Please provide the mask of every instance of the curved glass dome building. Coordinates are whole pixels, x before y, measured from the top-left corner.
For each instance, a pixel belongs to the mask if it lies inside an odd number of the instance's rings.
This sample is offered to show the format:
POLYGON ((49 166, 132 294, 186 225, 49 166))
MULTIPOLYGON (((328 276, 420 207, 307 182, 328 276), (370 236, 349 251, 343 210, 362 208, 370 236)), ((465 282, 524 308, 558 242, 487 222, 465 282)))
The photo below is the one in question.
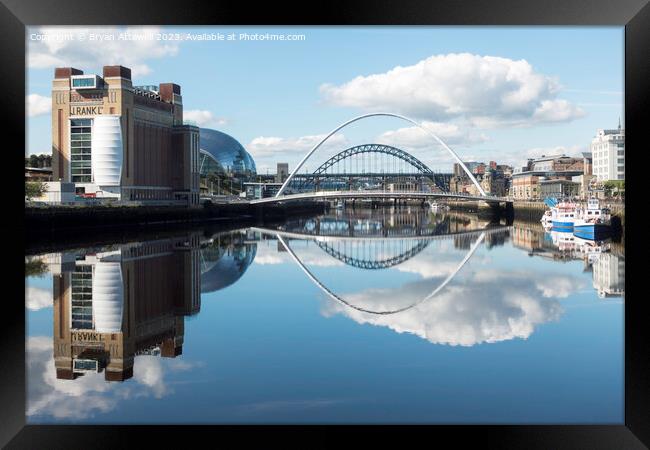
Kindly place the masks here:
POLYGON ((205 128, 200 128, 201 175, 204 176, 211 172, 224 173, 232 176, 236 178, 248 179, 256 175, 256 166, 252 157, 238 141, 232 137, 222 132, 216 130, 205 128))
POLYGON ((257 244, 235 242, 230 245, 224 246, 217 244, 209 246, 200 250, 201 271, 201 293, 207 293, 217 291, 233 284, 244 274, 249 266, 255 259, 257 244))

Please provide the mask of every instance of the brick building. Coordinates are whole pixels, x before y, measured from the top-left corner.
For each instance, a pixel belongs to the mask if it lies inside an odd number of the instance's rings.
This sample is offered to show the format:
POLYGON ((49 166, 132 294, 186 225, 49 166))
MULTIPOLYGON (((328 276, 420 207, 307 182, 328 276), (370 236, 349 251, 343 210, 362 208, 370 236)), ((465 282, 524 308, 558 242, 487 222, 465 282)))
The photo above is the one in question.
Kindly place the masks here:
POLYGON ((132 86, 131 69, 119 66, 104 66, 102 75, 88 74, 72 67, 56 68, 52 85, 52 165, 54 181, 74 183, 77 194, 149 203, 164 202, 199 205, 199 128, 183 124, 183 106, 180 86, 173 83, 162 83, 156 86, 132 86))

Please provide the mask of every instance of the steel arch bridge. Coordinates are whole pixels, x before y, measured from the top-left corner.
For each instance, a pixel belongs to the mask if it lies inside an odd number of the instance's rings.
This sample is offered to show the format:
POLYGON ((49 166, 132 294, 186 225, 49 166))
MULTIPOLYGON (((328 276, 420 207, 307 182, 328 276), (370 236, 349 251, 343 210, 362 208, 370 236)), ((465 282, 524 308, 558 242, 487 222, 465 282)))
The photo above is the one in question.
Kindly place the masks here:
POLYGON ((365 144, 346 149, 328 160, 319 167, 313 174, 318 175, 324 173, 327 169, 340 161, 351 157, 357 154, 368 153, 377 153, 391 155, 408 163, 422 173, 433 174, 433 172, 423 163, 419 159, 400 149, 391 146, 379 144, 365 144))
MULTIPOLYGON (((321 249, 331 256, 347 265, 357 268, 371 270, 376 270, 385 269, 396 266, 412 258, 421 252, 430 244, 431 240, 417 240, 414 245, 410 245, 405 251, 399 248, 399 254, 387 258, 379 259, 368 258, 359 248, 348 249, 346 240, 336 244, 341 244, 345 247, 342 251, 339 245, 318 241, 315 242, 321 249)), ((396 249, 390 248, 389 251, 396 249)))
POLYGON ((505 204, 512 206, 512 199, 488 195, 476 178, 460 158, 457 153, 433 132, 425 126, 414 120, 398 114, 385 112, 376 112, 355 117, 341 124, 329 133, 307 152, 277 191, 274 197, 266 197, 253 199, 248 202, 252 205, 308 200, 313 201, 331 200, 364 199, 371 200, 375 199, 392 200, 404 199, 411 200, 423 200, 435 198, 448 198, 454 200, 470 200, 483 202, 493 205, 505 204), (398 118, 413 125, 431 137, 449 153, 474 185, 478 194, 474 195, 465 193, 454 193, 434 191, 417 191, 407 188, 406 190, 394 189, 394 185, 389 191, 380 191, 372 189, 360 189, 356 191, 349 190, 317 191, 285 194, 284 192, 296 177, 300 177, 300 170, 308 159, 329 139, 336 133, 351 124, 360 120, 378 116, 398 118))
POLYGON ((451 174, 436 174, 425 164, 417 158, 403 150, 392 146, 380 144, 364 144, 348 148, 335 155, 323 163, 312 174, 296 174, 291 187, 299 191, 314 187, 318 189, 324 180, 365 180, 381 178, 383 180, 400 178, 412 180, 417 179, 427 178, 443 191, 447 190, 451 174), (374 155, 385 155, 392 163, 392 167, 377 169, 378 162, 374 155), (366 158, 359 161, 358 155, 370 155, 370 158, 366 158), (342 171, 333 171, 333 169, 342 166, 342 171), (396 162, 401 162, 400 167, 396 168, 396 162))
POLYGON ((462 161, 455 151, 450 148, 445 142, 429 129, 418 122, 409 118, 398 114, 386 112, 376 112, 361 115, 351 119, 338 126, 317 143, 302 159, 288 177, 279 189, 275 197, 276 201, 280 201, 284 191, 298 173, 301 168, 310 157, 329 139, 336 133, 342 129, 357 121, 372 117, 393 117, 410 123, 426 133, 441 145, 453 157, 476 187, 481 197, 487 197, 487 193, 483 189, 472 173, 462 161))

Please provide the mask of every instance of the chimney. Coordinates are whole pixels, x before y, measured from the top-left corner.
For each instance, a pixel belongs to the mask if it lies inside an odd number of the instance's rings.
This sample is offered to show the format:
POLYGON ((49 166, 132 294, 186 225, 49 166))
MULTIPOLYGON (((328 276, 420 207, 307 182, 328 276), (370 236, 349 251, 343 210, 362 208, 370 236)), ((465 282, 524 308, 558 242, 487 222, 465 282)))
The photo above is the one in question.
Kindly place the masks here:
POLYGON ((60 68, 55 68, 55 72, 54 77, 56 79, 61 79, 68 78, 68 79, 73 75, 83 75, 83 71, 80 70, 75 68, 69 67, 64 67, 60 68))
POLYGON ((119 77, 131 80, 131 69, 120 65, 116 65, 112 66, 103 66, 103 78, 112 77, 119 77))

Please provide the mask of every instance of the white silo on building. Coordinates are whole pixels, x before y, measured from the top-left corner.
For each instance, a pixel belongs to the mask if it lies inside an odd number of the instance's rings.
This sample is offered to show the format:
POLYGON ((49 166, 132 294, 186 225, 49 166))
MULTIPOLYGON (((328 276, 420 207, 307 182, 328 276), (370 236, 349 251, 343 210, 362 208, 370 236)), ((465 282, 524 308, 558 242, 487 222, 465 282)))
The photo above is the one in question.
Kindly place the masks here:
POLYGON ((123 157, 123 151, 122 134, 120 116, 116 115, 99 115, 94 118, 92 128, 92 140, 91 149, 92 153, 91 162, 93 178, 94 184, 98 186, 99 190, 97 195, 107 197, 119 197, 123 157))
POLYGON ((124 296, 124 292, 121 268, 121 263, 117 261, 98 261, 93 268, 92 285, 92 291, 93 295, 92 302, 94 325, 95 331, 102 333, 117 333, 121 331, 122 325, 122 320, 124 296))

